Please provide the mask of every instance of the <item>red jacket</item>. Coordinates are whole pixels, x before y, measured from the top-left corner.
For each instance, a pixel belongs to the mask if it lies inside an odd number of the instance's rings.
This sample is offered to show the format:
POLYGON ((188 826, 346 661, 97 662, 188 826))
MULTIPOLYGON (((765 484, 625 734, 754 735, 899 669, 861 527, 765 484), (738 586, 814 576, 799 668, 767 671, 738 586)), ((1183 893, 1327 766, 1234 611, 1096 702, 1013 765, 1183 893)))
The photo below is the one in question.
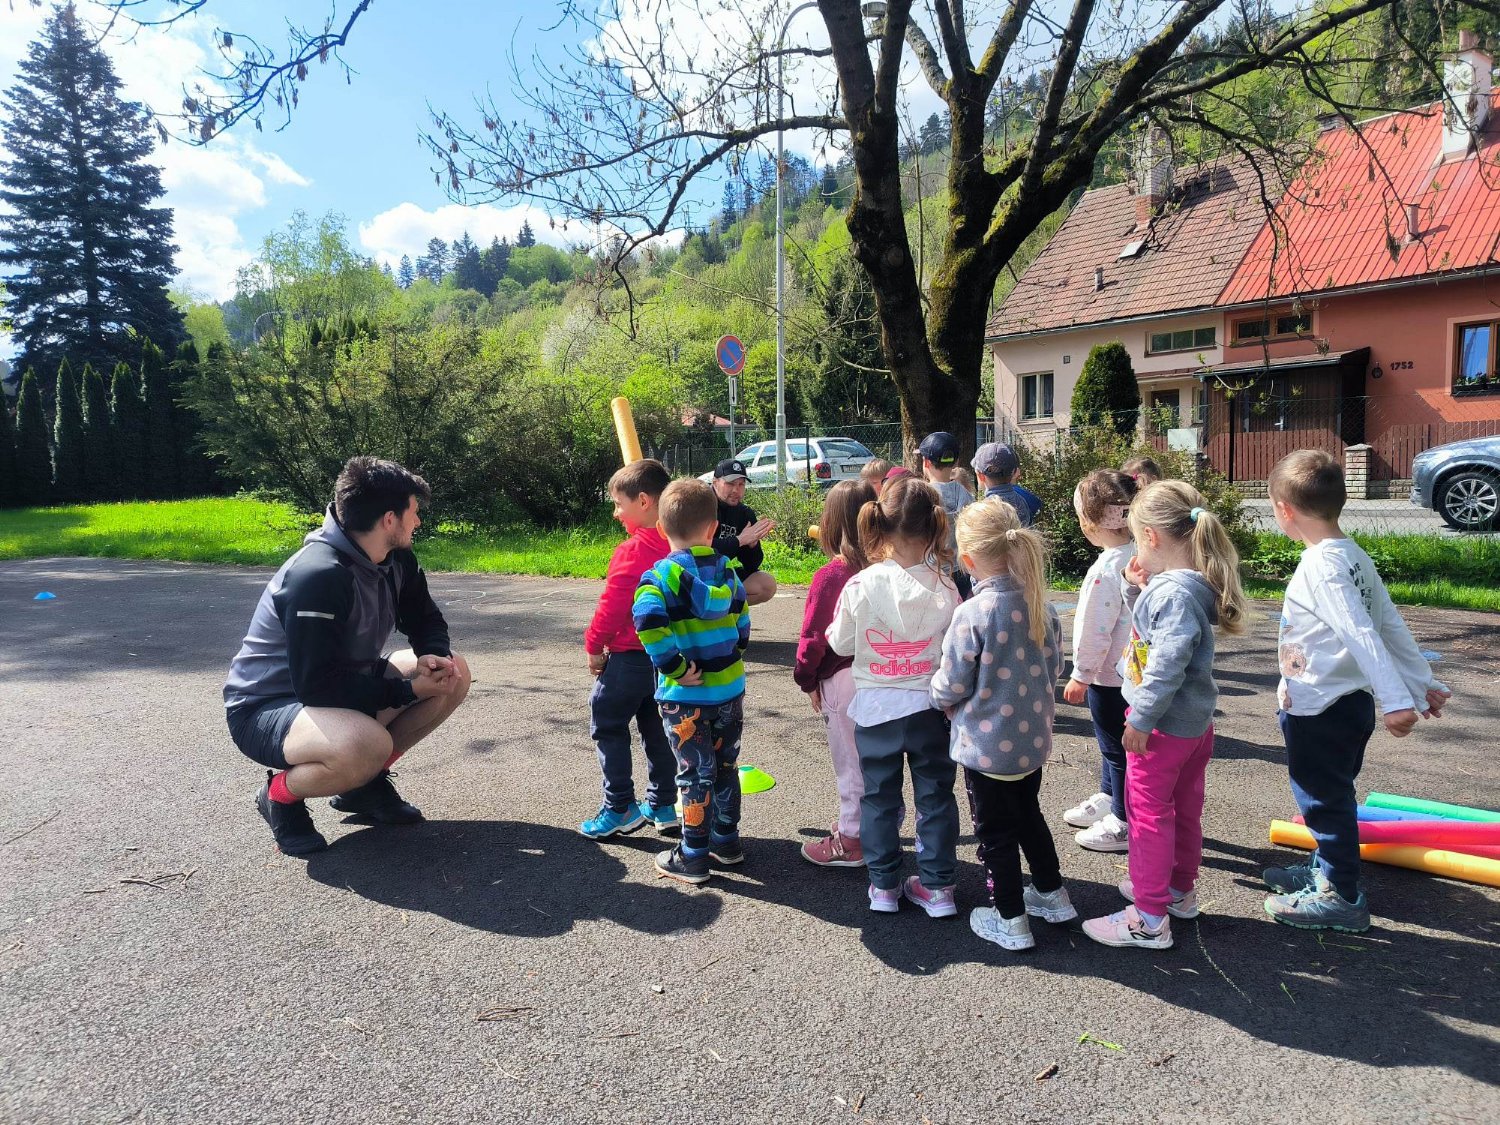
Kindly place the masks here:
POLYGON ((613 552, 608 569, 604 589, 594 615, 584 634, 585 649, 589 654, 597 655, 607 651, 617 652, 644 649, 635 632, 632 616, 634 595, 644 573, 671 553, 670 546, 657 527, 635 529, 613 552))
POLYGON ((840 558, 833 558, 816 572, 808 592, 803 623, 794 664, 794 680, 805 693, 815 690, 821 682, 840 670, 852 666, 853 656, 840 656, 829 647, 826 635, 827 628, 832 623, 840 594, 853 573, 840 558))

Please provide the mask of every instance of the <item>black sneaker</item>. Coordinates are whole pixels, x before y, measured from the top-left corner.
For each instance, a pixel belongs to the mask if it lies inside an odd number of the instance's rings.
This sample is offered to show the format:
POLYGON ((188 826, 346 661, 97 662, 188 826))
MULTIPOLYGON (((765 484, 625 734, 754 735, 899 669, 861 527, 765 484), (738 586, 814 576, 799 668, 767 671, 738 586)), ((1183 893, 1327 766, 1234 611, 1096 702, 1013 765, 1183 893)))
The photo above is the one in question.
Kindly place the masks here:
POLYGON ((693 885, 700 885, 710 878, 709 856, 705 854, 697 856, 686 856, 680 844, 668 851, 659 853, 655 859, 655 865, 660 875, 693 885))
POLYGON ((728 842, 711 842, 709 853, 710 858, 715 862, 724 866, 735 866, 744 862, 745 855, 739 839, 728 842))
POLYGON ((419 809, 402 798, 394 787, 388 770, 381 770, 373 779, 362 786, 333 797, 330 801, 331 808, 342 813, 363 817, 381 824, 411 824, 424 820, 423 815, 419 809))
POLYGON ((303 856, 327 849, 327 842, 315 827, 305 802, 300 800, 291 805, 272 801, 269 796, 270 772, 267 780, 255 797, 257 809, 271 828, 278 849, 284 854, 292 856, 303 856))

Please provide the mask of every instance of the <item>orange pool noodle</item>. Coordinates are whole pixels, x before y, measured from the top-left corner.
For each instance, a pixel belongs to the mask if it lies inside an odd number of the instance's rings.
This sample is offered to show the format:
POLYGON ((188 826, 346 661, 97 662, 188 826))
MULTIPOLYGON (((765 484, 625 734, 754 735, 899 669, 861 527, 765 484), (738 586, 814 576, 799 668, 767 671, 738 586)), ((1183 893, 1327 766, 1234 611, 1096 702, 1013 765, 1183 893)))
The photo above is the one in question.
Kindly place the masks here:
POLYGON ((642 460, 643 456, 629 401, 623 397, 615 397, 611 403, 611 409, 624 464, 630 464, 642 460))
MULTIPOLYGON (((1361 857, 1365 860, 1414 870, 1494 887, 1500 887, 1500 859, 1490 859, 1446 850, 1404 845, 1366 844, 1360 846, 1361 857)), ((1280 820, 1272 820, 1268 837, 1273 844, 1309 849, 1315 846, 1311 832, 1303 826, 1280 820)))

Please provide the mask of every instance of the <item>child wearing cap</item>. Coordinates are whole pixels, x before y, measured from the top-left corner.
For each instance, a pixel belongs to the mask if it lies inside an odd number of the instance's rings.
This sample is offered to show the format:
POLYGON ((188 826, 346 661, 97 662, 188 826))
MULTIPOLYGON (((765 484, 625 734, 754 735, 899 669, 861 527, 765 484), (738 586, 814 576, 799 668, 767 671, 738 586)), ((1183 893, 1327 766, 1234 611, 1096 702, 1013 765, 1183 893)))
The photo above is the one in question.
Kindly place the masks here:
MULTIPOLYGON (((949 547, 955 558, 957 554, 955 532, 957 514, 974 501, 972 493, 954 478, 960 450, 958 440, 951 433, 939 431, 927 435, 920 444, 918 452, 922 459, 923 475, 938 493, 948 518, 949 528, 949 547)), ((955 564, 951 576, 961 596, 967 600, 972 589, 972 583, 963 568, 955 564)))
POLYGON ((979 446, 972 463, 980 486, 985 490, 983 499, 998 498, 1011 504, 1016 510, 1023 527, 1031 527, 1041 509, 1041 501, 1037 496, 1017 483, 1020 473, 1019 460, 1011 446, 998 442, 990 442, 979 446))
POLYGON ((764 559, 761 541, 777 526, 771 519, 758 519, 756 512, 743 503, 748 477, 744 461, 731 458, 719 462, 714 471, 713 489, 718 501, 718 526, 712 541, 713 549, 738 565, 738 574, 750 605, 758 605, 770 600, 776 592, 777 582, 771 574, 761 570, 764 559))

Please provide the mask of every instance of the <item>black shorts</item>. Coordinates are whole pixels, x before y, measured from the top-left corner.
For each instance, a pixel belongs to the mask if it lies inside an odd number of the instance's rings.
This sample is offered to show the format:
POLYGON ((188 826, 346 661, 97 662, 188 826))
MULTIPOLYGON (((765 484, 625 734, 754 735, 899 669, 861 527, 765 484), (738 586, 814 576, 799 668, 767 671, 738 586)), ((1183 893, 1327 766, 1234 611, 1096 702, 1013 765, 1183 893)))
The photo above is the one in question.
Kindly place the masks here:
POLYGON ((257 703, 245 704, 227 712, 227 720, 232 739, 239 750, 252 760, 270 769, 286 770, 290 767, 284 756, 284 744, 292 723, 304 707, 295 697, 276 697, 257 703))

